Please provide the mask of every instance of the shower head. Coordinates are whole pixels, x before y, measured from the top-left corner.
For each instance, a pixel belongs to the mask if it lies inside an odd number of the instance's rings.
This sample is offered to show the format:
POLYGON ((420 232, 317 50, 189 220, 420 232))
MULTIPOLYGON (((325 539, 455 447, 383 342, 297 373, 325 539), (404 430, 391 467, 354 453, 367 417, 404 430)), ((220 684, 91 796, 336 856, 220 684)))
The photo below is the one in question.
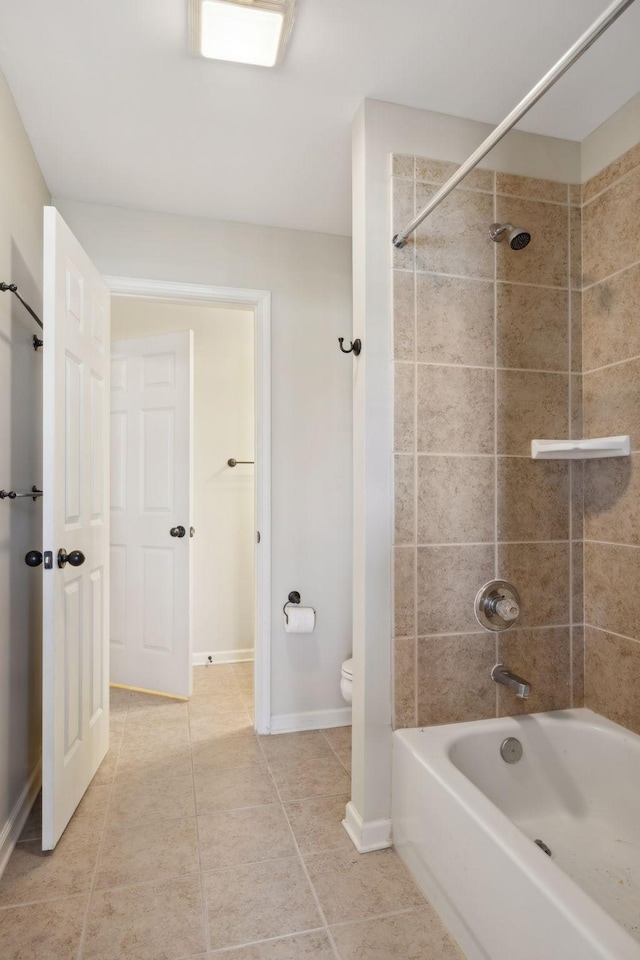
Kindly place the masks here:
POLYGON ((523 228, 515 227, 509 223, 502 224, 498 223, 491 224, 489 232, 491 239, 495 242, 500 242, 507 236, 510 248, 514 250, 520 250, 525 248, 529 243, 531 239, 531 234, 523 228))

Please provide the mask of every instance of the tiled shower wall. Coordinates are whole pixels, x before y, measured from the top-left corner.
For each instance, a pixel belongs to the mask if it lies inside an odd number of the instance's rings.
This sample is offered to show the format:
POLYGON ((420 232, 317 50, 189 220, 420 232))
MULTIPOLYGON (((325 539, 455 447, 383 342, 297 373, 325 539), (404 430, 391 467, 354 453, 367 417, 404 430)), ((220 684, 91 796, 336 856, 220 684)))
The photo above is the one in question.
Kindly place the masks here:
MULTIPOLYGON (((395 593, 394 674, 396 726, 426 725, 559 708, 582 702, 583 665, 581 464, 530 460, 530 439, 582 436, 580 313, 580 189, 568 185, 476 170, 426 221, 403 250, 394 252, 395 504, 395 593), (521 593, 523 613, 517 626, 498 636, 481 630, 474 617, 473 604, 478 587, 495 576, 512 580, 521 593), (532 697, 524 702, 490 680, 490 669, 499 659, 532 683, 532 697), (508 221, 531 230, 531 244, 519 253, 489 239, 489 225, 495 221, 508 221)), ((455 165, 412 157, 393 157, 393 224, 398 230, 453 171, 455 165)))
POLYGON ((586 462, 585 472, 585 704, 640 734, 640 225, 640 144, 583 185, 584 301, 583 349, 585 436, 631 434, 632 457, 586 462))

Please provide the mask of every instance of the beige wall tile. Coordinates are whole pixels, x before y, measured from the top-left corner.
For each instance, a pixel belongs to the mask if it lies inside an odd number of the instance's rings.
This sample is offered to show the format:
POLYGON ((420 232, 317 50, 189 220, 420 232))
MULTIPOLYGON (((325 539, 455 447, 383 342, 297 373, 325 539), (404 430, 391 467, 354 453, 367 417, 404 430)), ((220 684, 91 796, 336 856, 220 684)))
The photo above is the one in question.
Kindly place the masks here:
POLYGON ((569 200, 570 204, 574 205, 581 206, 582 202, 582 184, 569 184, 569 200))
MULTIPOLYGON (((421 271, 452 274, 472 278, 494 279, 494 257, 493 244, 489 237, 489 227, 493 220, 493 198, 491 194, 461 190, 452 192, 416 231, 416 268, 421 271)), ((416 205, 419 210, 427 203, 434 191, 433 186, 417 183, 416 188, 416 205)))
POLYGON ((473 609, 473 601, 478 589, 494 575, 494 545, 422 547, 418 548, 418 635, 453 633, 463 631, 474 631, 478 628, 473 609))
POLYGON ((494 401, 494 374, 492 370, 418 365, 418 451, 426 453, 451 453, 484 454, 493 453, 494 441, 493 419, 494 401))
POLYGON ((413 179, 415 172, 415 157, 408 155, 393 154, 392 157, 392 175, 395 177, 407 177, 413 179))
POLYGON ((570 488, 568 463, 558 461, 532 461, 524 458, 498 457, 498 540, 503 541, 563 540, 569 539, 569 510, 570 488))
POLYGON ((640 545, 640 455, 635 454, 630 457, 586 461, 585 466, 585 496, 584 511, 585 537, 590 540, 602 540, 629 544, 640 545))
POLYGON ((572 541, 571 546, 572 578, 571 577, 572 600, 572 622, 575 624, 580 624, 584 622, 584 546, 582 541, 572 541))
POLYGON ((583 282, 582 243, 582 211, 580 207, 570 207, 569 214, 570 260, 570 284, 573 289, 578 290, 582 290, 583 282))
POLYGON ((416 692, 416 637, 402 637, 394 639, 394 729, 416 726, 417 721, 416 692))
POLYGON ((582 439, 584 435, 583 406, 583 377, 579 374, 572 374, 570 379, 571 399, 570 438, 582 439))
POLYGON ((496 177, 496 193, 564 204, 568 203, 568 184, 554 181, 507 174, 497 172, 496 177))
POLYGON ((305 862, 328 923, 332 924, 360 920, 424 905, 424 900, 405 866, 392 849, 359 855, 354 849, 350 851, 338 851, 307 856, 305 862))
POLYGON ((445 926, 432 908, 426 905, 418 911, 336 927, 332 931, 342 960, 388 960, 392 957, 396 960, 415 960, 420 957, 442 960, 463 960, 463 956, 445 926))
POLYGON ((492 366, 494 362, 494 286, 492 281, 463 279, 418 273, 416 277, 417 317, 417 360, 427 362, 492 366))
POLYGON ((575 626, 571 628, 572 648, 572 707, 581 707, 585 705, 584 688, 584 679, 585 645, 584 640, 585 628, 582 626, 575 626))
POLYGON ((633 638, 640 638, 640 592, 637 587, 640 582, 640 551, 635 547, 586 541, 584 550, 585 600, 585 624, 633 638))
POLYGON ((296 839, 300 851, 303 855, 335 849, 352 850, 351 842, 342 825, 345 814, 345 807, 351 798, 349 794, 328 797, 316 798, 307 800, 290 802, 284 805, 284 809, 296 839))
POLYGON ((418 640, 418 726, 440 724, 490 718, 495 716, 495 686, 490 677, 490 672, 495 662, 495 638, 489 632, 464 635, 423 638, 418 640))
POLYGON ((204 874, 204 886, 211 944, 212 949, 244 944, 320 927, 321 922, 308 881, 298 859, 293 858, 234 867, 204 874))
POLYGON ((499 280, 563 287, 568 286, 568 216, 566 207, 532 200, 498 197, 497 206, 497 221, 510 222, 529 231, 531 235, 531 241, 527 247, 519 251, 510 250, 507 242, 498 243, 497 260, 497 275, 499 280))
POLYGON ((631 434, 632 449, 640 450, 640 358, 590 373, 584 375, 583 410, 585 435, 595 437, 631 434))
POLYGON ((394 317, 394 360, 413 361, 415 351, 415 273, 395 270, 393 275, 394 317))
POLYGON ((572 290, 571 293, 571 370, 577 373, 581 373, 583 368, 583 295, 580 291, 572 290))
POLYGON ((416 551, 414 547, 397 547, 394 551, 394 637, 415 635, 415 601, 416 579, 416 551))
POLYGON ((182 957, 203 952, 205 947, 200 886, 200 877, 160 881, 94 893, 89 911, 83 954, 85 960, 119 960, 131 953, 134 944, 136 960, 155 960, 182 957))
POLYGON ((569 362, 569 316, 568 309, 569 295, 567 291, 547 288, 499 283, 497 287, 497 362, 499 367, 556 371, 567 371, 569 362))
POLYGON ((528 371, 498 370, 497 375, 497 436, 499 453, 526 457, 530 456, 532 439, 566 439, 569 435, 569 374, 540 373, 528 371))
POLYGON ((415 365, 406 363, 394 363, 395 392, 394 411, 394 450, 399 453, 412 453, 414 449, 415 435, 415 365))
POLYGON ((584 371, 589 370, 640 355, 640 324, 638 318, 637 306, 640 298, 640 265, 636 265, 613 277, 589 288, 583 295, 584 371))
POLYGON ((519 591, 522 603, 518 627, 568 624, 570 620, 570 551, 569 542, 557 543, 518 543, 498 545, 498 569, 500 577, 513 583, 519 591))
POLYGON ((493 457, 480 457, 419 456, 418 464, 418 542, 424 544, 432 543, 485 542, 494 540, 494 522, 495 502, 494 493, 495 471, 493 457))
MULTIPOLYGON (((415 168, 416 180, 428 182, 434 184, 442 184, 454 174, 460 166, 456 163, 417 157, 415 168)), ((494 171, 475 167, 465 178, 459 188, 493 192, 494 176, 494 171)))
POLYGON ((399 544, 406 544, 415 543, 415 459, 411 456, 401 455, 395 457, 394 470, 395 492, 394 500, 395 504, 394 519, 394 543, 399 544))
POLYGON ((585 706, 640 734, 640 643, 586 626, 585 631, 585 706))
POLYGON ((640 234, 636 228, 640 215, 640 167, 635 167, 630 174, 583 208, 583 281, 586 286, 603 279, 615 272, 640 260, 640 234))
MULTIPOLYGON (((415 205, 414 201, 415 185, 412 180, 393 178, 392 183, 392 234, 399 233, 414 217, 415 205)), ((392 247, 393 267, 400 270, 413 270, 415 265, 415 234, 412 234, 403 248, 392 247)))
POLYGON ((583 203, 587 203, 596 195, 601 192, 640 164, 640 142, 607 166, 584 184, 582 188, 583 203))
POLYGON ((584 490, 585 462, 573 461, 570 465, 571 505, 571 529, 570 534, 572 539, 582 539, 584 534, 584 490))
POLYGON ((505 716, 566 708, 570 706, 571 694, 569 681, 570 673, 570 632, 568 628, 547 628, 532 630, 522 630, 515 628, 499 635, 498 647, 500 661, 531 684, 531 692, 528 699, 522 700, 502 685, 498 685, 498 716, 505 716))

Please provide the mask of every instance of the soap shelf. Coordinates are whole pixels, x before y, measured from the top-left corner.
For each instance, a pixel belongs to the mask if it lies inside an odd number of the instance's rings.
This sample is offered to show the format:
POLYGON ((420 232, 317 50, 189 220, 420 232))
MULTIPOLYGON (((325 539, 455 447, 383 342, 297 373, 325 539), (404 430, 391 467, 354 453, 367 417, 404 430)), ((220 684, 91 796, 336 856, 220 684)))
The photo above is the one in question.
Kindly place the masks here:
POLYGON ((617 436, 578 440, 531 440, 531 459, 577 460, 629 456, 631 452, 630 435, 617 436))

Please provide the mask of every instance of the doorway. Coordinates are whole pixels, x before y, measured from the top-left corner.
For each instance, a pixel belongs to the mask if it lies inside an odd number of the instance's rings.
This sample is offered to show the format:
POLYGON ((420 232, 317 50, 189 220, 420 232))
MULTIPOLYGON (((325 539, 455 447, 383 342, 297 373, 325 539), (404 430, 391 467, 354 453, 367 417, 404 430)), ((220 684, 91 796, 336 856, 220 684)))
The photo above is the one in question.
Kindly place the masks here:
POLYGON ((255 725, 258 732, 269 732, 270 721, 268 625, 269 537, 269 293, 110 278, 106 279, 112 293, 112 345, 140 344, 191 330, 193 342, 193 485, 190 544, 177 542, 177 546, 187 546, 191 554, 191 652, 188 665, 236 664, 236 670, 255 673, 255 725))

